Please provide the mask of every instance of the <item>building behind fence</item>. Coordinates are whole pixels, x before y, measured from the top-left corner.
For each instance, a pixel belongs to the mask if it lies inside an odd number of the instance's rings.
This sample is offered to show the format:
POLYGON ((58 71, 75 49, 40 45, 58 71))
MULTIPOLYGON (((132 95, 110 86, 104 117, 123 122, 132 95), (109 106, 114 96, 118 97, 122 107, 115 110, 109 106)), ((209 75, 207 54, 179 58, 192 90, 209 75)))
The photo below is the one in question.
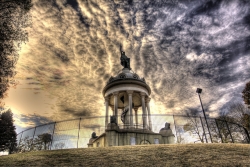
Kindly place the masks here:
MULTIPOLYGON (((50 150, 72 148, 87 148, 92 133, 95 132, 97 136, 98 136, 105 132, 105 116, 101 116, 97 117, 87 117, 70 120, 55 122, 50 123, 34 127, 23 131, 17 135, 17 151, 22 152, 36 150, 50 150)), ((152 132, 159 133, 160 129, 163 128, 166 122, 170 123, 170 127, 175 136, 175 143, 198 143, 205 142, 212 143, 250 143, 249 132, 243 127, 237 124, 224 120, 220 120, 212 118, 208 118, 208 124, 212 138, 211 139, 209 133, 204 117, 190 117, 178 115, 151 115, 152 121, 152 132)), ((141 126, 142 122, 141 119, 135 127, 141 126)), ((119 127, 122 128, 123 126, 122 122, 118 122, 119 127)))

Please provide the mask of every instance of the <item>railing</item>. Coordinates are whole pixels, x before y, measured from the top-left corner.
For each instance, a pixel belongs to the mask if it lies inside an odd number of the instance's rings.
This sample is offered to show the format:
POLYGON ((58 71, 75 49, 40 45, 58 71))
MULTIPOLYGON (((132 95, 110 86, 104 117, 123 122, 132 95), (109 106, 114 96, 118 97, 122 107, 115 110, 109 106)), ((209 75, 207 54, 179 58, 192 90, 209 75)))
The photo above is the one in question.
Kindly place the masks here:
MULTIPOLYGON (((91 137, 92 132, 96 132, 97 136, 105 132, 106 127, 102 126, 105 124, 105 116, 101 116, 99 117, 87 117, 76 119, 50 123, 42 125, 37 126, 23 131, 17 135, 17 152, 22 152, 34 150, 48 150, 70 148, 82 148, 87 147, 88 142, 91 137)), ((160 129, 164 127, 166 122, 170 123, 170 127, 172 131, 175 136, 175 143, 191 143, 204 142, 222 143, 226 143, 230 142, 235 143, 250 143, 250 139, 248 130, 241 126, 232 122, 228 122, 225 120, 221 120, 212 118, 208 118, 208 124, 211 134, 211 139, 210 137, 207 126, 203 117, 190 117, 178 115, 151 115, 152 125, 152 132, 159 133, 160 129)), ((134 129, 143 129, 142 120, 141 118, 136 126, 134 123, 134 129)), ((129 125, 124 125, 119 119, 118 121, 119 129, 126 129, 129 125)))
MULTIPOLYGON (((143 124, 133 124, 132 126, 129 124, 118 124, 120 130, 121 129, 131 129, 129 128, 133 127, 133 129, 143 129, 143 124)), ((150 128, 149 127, 148 124, 145 128, 146 129, 150 128)))

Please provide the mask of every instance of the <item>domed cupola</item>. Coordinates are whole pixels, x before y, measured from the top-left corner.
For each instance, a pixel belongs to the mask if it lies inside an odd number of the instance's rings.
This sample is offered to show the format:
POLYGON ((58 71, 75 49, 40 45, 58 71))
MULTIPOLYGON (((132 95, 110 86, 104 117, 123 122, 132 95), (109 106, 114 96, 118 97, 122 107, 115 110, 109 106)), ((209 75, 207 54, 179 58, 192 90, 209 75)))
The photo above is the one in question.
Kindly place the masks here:
POLYGON ((146 83, 145 79, 142 77, 138 77, 140 76, 127 68, 123 68, 121 72, 116 76, 115 77, 111 76, 103 90, 103 94, 105 97, 105 93, 107 90, 115 85, 126 84, 133 84, 141 86, 147 89, 147 95, 149 95, 151 94, 151 90, 149 86, 146 83))
POLYGON ((144 78, 140 78, 136 73, 132 72, 132 70, 127 69, 129 68, 124 68, 121 73, 120 73, 116 76, 115 77, 111 76, 107 83, 108 84, 115 81, 122 80, 136 80, 146 83, 144 78))
POLYGON ((138 122, 137 111, 139 107, 142 107, 143 117, 143 123, 142 128, 144 129, 151 130, 151 122, 149 104, 151 91, 150 87, 146 84, 145 79, 141 77, 132 71, 130 67, 130 59, 126 56, 124 51, 121 51, 121 65, 124 67, 120 73, 116 77, 111 76, 107 83, 102 92, 105 99, 106 107, 106 119, 105 123, 107 129, 108 121, 108 108, 111 107, 113 111, 113 122, 117 124, 120 119, 124 125, 129 129, 138 128, 138 122), (118 109, 122 110, 122 114, 118 114, 118 109), (118 115, 122 115, 119 120, 118 115), (135 124, 134 122, 135 119, 135 124))

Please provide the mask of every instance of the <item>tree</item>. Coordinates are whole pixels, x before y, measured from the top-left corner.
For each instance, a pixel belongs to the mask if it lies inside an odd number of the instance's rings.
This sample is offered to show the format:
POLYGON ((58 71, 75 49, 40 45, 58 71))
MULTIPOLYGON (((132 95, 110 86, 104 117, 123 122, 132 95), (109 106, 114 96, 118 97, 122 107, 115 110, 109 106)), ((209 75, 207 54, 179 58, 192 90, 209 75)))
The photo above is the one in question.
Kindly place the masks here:
POLYGON ((192 132, 190 133, 198 135, 199 141, 202 141, 200 142, 204 143, 204 133, 203 133, 201 129, 200 131, 200 121, 197 121, 197 118, 193 117, 195 118, 190 118, 190 122, 186 123, 183 127, 184 130, 187 131, 192 132))
POLYGON ((250 111, 249 110, 244 104, 240 103, 231 103, 231 104, 228 108, 228 112, 223 112, 217 119, 216 117, 216 121, 219 131, 219 132, 224 143, 231 142, 248 142, 249 140, 248 135, 249 135, 247 130, 249 129, 249 125, 250 121, 249 118, 249 114, 246 114, 250 111))
POLYGON ((250 112, 249 108, 248 108, 243 104, 239 102, 237 103, 231 103, 229 107, 228 108, 228 112, 226 114, 227 118, 228 116, 230 120, 231 121, 240 125, 247 129, 249 132, 250 130, 250 112))
POLYGON ((55 149, 61 149, 65 148, 65 143, 60 142, 55 144, 55 149))
POLYGON ((242 92, 242 97, 245 103, 248 107, 250 110, 250 82, 246 83, 246 85, 243 91, 242 92))
POLYGON ((197 117, 199 112, 197 111, 199 110, 194 109, 190 109, 190 110, 186 112, 186 116, 188 117, 188 121, 183 127, 184 130, 187 131, 191 132, 191 134, 194 134, 198 136, 199 142, 200 140, 203 144, 204 143, 204 139, 205 135, 203 130, 200 128, 202 127, 200 119, 197 117))
MULTIPOLYGON (((28 13, 32 6, 31 0, 1 0, 0 11, 0 100, 4 98, 8 89, 10 85, 15 85, 16 83, 13 77, 16 72, 14 71, 15 65, 18 59, 18 51, 22 43, 28 40, 28 32, 24 29, 31 25, 31 18, 28 13)), ((4 106, 0 102, 0 106, 4 106)))
POLYGON ((182 127, 178 126, 176 126, 176 131, 177 137, 176 135, 177 141, 178 144, 185 143, 185 139, 182 135, 183 131, 184 131, 182 127))
POLYGON ((44 149, 47 150, 48 143, 49 144, 52 140, 52 135, 48 133, 45 133, 38 136, 38 137, 43 144, 44 142, 44 149))
POLYGON ((17 135, 15 129, 16 129, 14 125, 13 124, 14 120, 13 119, 13 114, 10 109, 5 112, 1 113, 0 114, 0 151, 3 151, 8 150, 10 154, 11 153, 15 150, 17 143, 17 135))
POLYGON ((17 147, 17 152, 24 152, 33 150, 32 143, 33 143, 32 138, 30 138, 28 136, 24 137, 22 140, 21 138, 17 147))
POLYGON ((43 150, 47 150, 49 147, 49 143, 51 143, 52 139, 52 138, 51 134, 47 133, 43 133, 43 134, 36 136, 38 137, 32 138, 31 138, 27 136, 20 140, 17 148, 17 151, 20 152, 35 151, 45 149, 43 150))
POLYGON ((229 117, 224 113, 214 120, 216 121, 218 127, 218 131, 220 135, 221 140, 222 140, 221 142, 225 143, 232 142, 232 140, 230 134, 230 132, 232 136, 232 133, 236 130, 234 129, 229 127, 230 123, 231 121, 232 123, 232 118, 229 117))
POLYGON ((223 142, 227 142, 228 139, 231 140, 230 137, 231 138, 230 134, 228 130, 229 127, 233 139, 236 140, 241 140, 247 142, 249 141, 250 123, 250 111, 248 107, 242 103, 238 102, 232 102, 227 108, 227 112, 223 112, 217 119, 219 120, 217 121, 219 128, 220 126, 220 131, 225 141, 223 142), (226 123, 225 121, 227 121, 228 126, 227 128, 226 123), (243 135, 243 140, 242 137, 237 137, 243 135), (218 121, 220 120, 225 120, 223 121, 218 121))

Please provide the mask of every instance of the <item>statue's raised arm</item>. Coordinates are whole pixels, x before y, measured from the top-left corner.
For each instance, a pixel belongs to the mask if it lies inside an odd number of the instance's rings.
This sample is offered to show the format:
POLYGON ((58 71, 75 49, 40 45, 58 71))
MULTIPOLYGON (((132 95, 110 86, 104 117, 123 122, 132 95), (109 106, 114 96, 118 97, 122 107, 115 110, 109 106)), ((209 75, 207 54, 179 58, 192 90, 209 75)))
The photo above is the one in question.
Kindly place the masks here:
POLYGON ((127 69, 131 70, 130 65, 130 58, 128 58, 125 54, 125 52, 120 49, 121 53, 121 58, 120 56, 121 64, 124 68, 129 68, 127 69))

